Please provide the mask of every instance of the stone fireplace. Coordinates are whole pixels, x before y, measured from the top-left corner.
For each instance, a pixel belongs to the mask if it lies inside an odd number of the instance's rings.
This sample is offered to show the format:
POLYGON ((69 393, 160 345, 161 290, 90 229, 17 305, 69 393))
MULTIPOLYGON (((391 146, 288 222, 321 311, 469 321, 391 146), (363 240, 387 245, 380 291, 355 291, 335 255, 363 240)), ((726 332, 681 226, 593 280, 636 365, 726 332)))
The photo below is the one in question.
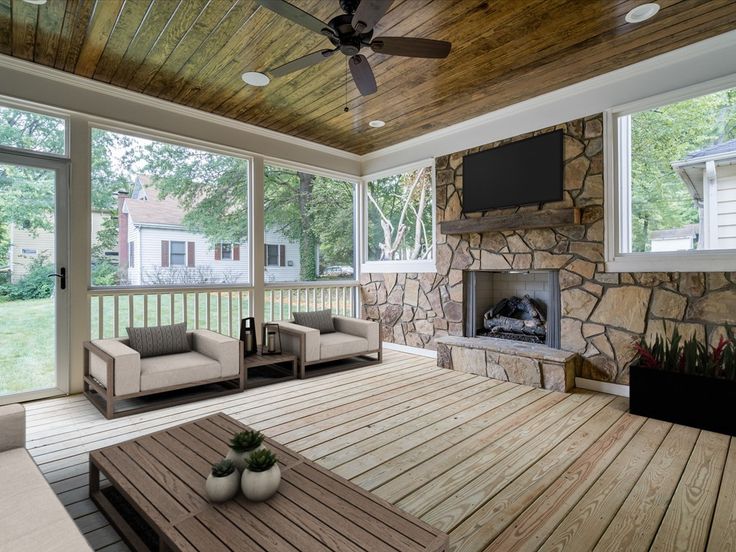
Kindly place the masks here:
POLYGON ((471 270, 464 273, 465 305, 465 337, 493 337, 531 343, 543 344, 553 348, 560 348, 560 296, 558 270, 494 271, 471 270), (528 312, 531 309, 538 312, 528 312))

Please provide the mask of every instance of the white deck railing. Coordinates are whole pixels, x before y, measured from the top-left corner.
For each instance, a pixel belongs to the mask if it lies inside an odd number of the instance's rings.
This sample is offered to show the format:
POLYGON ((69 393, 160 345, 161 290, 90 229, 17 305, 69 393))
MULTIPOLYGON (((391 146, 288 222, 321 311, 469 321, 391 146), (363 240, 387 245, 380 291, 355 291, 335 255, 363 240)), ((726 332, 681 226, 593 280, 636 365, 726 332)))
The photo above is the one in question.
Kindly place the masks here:
POLYGON ((267 284, 265 290, 265 321, 284 320, 291 318, 293 312, 331 309, 334 314, 344 316, 356 316, 358 283, 353 281, 343 282, 312 282, 293 284, 267 284))
MULTIPOLYGON (((91 323, 90 334, 91 339, 127 336, 126 328, 130 326, 153 326, 183 322, 191 329, 207 329, 235 337, 239 335, 240 319, 253 315, 252 311, 254 288, 250 286, 229 287, 153 288, 96 288, 89 291, 91 323)), ((337 315, 356 316, 358 282, 310 282, 293 284, 268 284, 264 291, 264 321, 288 319, 293 311, 309 311, 330 308, 337 315)))
POLYGON ((239 333, 240 320, 250 315, 251 296, 252 288, 248 286, 239 287, 193 288, 110 288, 90 290, 91 338, 126 336, 126 326, 153 326, 183 322, 191 329, 208 329, 236 337, 239 333))

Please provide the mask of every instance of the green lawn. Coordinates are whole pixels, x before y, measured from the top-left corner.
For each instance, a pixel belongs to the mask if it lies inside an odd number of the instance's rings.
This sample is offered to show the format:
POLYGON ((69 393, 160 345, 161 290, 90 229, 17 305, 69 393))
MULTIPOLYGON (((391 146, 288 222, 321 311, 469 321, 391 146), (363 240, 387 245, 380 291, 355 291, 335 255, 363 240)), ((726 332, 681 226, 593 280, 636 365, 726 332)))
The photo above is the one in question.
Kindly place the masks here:
POLYGON ((54 359, 55 338, 53 304, 52 298, 22 301, 0 302, 0 395, 22 392, 37 389, 55 387, 56 383, 54 359))

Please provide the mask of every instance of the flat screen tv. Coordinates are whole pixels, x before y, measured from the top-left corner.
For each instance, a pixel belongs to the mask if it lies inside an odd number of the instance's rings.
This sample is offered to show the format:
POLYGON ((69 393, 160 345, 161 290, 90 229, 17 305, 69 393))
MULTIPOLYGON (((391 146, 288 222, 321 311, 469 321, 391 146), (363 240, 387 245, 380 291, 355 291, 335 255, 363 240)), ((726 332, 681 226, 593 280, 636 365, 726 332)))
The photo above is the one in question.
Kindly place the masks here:
POLYGON ((562 129, 523 140, 506 144, 495 148, 471 154, 465 156, 463 162, 463 213, 485 211, 493 209, 548 202, 559 201, 563 198, 563 134, 562 129))

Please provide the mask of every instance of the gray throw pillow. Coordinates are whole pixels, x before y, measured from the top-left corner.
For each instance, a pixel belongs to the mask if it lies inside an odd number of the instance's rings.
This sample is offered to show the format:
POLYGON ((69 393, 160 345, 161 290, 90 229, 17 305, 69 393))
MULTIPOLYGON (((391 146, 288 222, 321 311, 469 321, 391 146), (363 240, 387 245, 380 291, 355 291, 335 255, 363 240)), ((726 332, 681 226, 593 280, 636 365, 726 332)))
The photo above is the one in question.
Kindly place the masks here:
POLYGON ((295 324, 312 328, 319 330, 321 334, 333 333, 336 332, 330 308, 325 310, 309 312, 297 312, 293 313, 295 324))
POLYGON ((127 331, 131 348, 139 352, 141 358, 151 357, 172 354, 185 353, 191 350, 187 336, 185 323, 153 327, 128 327, 127 331))

